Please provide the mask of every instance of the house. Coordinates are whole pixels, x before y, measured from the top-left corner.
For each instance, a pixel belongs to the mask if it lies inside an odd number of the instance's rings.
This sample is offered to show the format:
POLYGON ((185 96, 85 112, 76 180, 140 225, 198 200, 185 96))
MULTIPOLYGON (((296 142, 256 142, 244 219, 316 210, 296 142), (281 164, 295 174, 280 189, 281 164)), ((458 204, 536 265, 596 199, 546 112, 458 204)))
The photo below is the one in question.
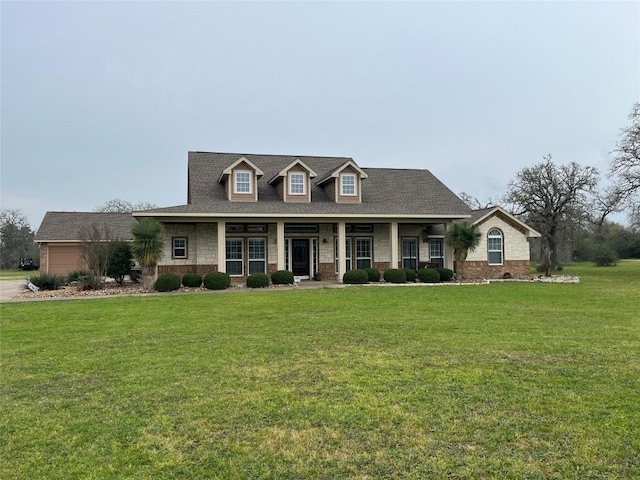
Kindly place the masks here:
POLYGON ((66 274, 72 271, 86 268, 86 263, 83 258, 82 245, 90 237, 88 227, 97 227, 100 232, 109 238, 128 241, 132 240, 131 227, 138 222, 128 213, 61 212, 50 212, 46 213, 35 237, 35 242, 40 246, 40 269, 42 273, 61 274, 66 274))
MULTIPOLYGON (((158 266, 158 274, 224 271, 236 282, 243 282, 249 274, 256 272, 272 273, 277 270, 288 270, 302 279, 318 278, 337 281, 350 269, 374 267, 382 271, 389 268, 416 268, 427 263, 453 268, 453 253, 444 241, 447 226, 456 221, 470 221, 477 214, 428 170, 416 169, 364 168, 348 157, 291 156, 232 153, 188 152, 187 204, 136 212, 129 219, 154 218, 164 225, 165 252, 158 266)), ((503 234, 503 266, 511 268, 518 275, 508 255, 517 251, 519 266, 528 270, 528 253, 524 259, 520 249, 535 232, 500 208, 477 218, 479 225, 495 225, 503 234), (511 249, 510 241, 517 242, 518 248, 511 249)), ((493 250, 483 253, 491 256, 491 264, 480 254, 473 274, 482 270, 500 276, 504 273, 493 264, 496 254, 493 250)), ((48 250, 49 265, 62 265, 51 258, 52 236, 38 233, 37 241, 48 250)), ((92 220, 78 213, 75 225, 92 220)), ((495 245, 495 240, 486 238, 485 242, 495 245)), ((66 235, 57 232, 56 239, 66 235)))
POLYGON ((530 275, 530 248, 529 239, 534 238, 539 238, 541 234, 509 213, 499 206, 491 207, 472 211, 469 222, 478 226, 481 233, 480 243, 477 248, 468 254, 465 264, 465 276, 471 278, 509 278, 526 277, 530 275))

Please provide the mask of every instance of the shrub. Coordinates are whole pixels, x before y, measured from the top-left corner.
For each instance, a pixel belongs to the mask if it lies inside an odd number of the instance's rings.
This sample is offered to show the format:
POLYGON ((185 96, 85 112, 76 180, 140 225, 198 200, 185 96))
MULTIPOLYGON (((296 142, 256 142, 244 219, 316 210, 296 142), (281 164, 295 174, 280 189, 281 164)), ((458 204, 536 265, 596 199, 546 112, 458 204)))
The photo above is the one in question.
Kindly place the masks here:
POLYGON ((454 274, 453 270, 446 268, 439 267, 435 269, 439 274, 440 276, 440 281, 447 282, 452 280, 454 275, 454 274))
POLYGON ((384 273, 383 277, 385 281, 392 283, 405 283, 407 279, 405 271, 401 269, 387 269, 384 273))
POLYGON ((170 273, 168 274, 164 274, 159 276, 156 281, 154 285, 154 289, 159 292, 164 292, 173 291, 179 289, 181 285, 181 278, 175 274, 170 273))
POLYGON ((404 268, 403 271, 405 272, 406 276, 406 281, 409 282, 415 282, 416 278, 416 272, 412 269, 408 268, 404 268))
POLYGON ((31 277, 30 282, 42 290, 57 290, 62 286, 66 284, 66 279, 64 276, 55 274, 40 274, 39 276, 31 277))
POLYGON ((617 262, 617 257, 615 251, 607 245, 601 245, 595 248, 593 253, 592 258, 596 266, 615 266, 617 262))
POLYGON ((367 272, 369 282, 379 282, 380 280, 380 272, 378 269, 374 268, 365 268, 367 269, 363 269, 367 272))
POLYGON ((200 287, 202 283, 202 276, 196 273, 186 273, 182 278, 182 285, 186 287, 200 287))
POLYGON ((292 272, 285 270, 278 270, 271 275, 271 280, 274 285, 279 285, 294 284, 294 277, 292 272))
POLYGON ((88 272, 87 275, 80 277, 78 282, 82 290, 87 290, 102 289, 104 285, 104 279, 100 276, 93 274, 95 273, 88 272))
POLYGON ((220 290, 229 288, 231 284, 231 280, 229 275, 223 272, 212 272, 204 276, 203 284, 205 288, 212 290, 220 290))
POLYGON ((361 269, 354 269, 346 272, 343 277, 343 283, 348 284, 367 284, 369 281, 369 277, 366 271, 361 269))
POLYGON ((418 271, 417 275, 420 281, 424 283, 438 283, 440 280, 440 275, 436 268, 425 268, 418 271))
POLYGON ((90 271, 84 270, 77 270, 70 272, 67 276, 67 282, 70 283, 81 281, 82 278, 85 277, 92 275, 90 271))
POLYGON ((130 268, 132 255, 130 244, 128 242, 120 241, 116 241, 112 243, 110 256, 106 273, 108 276, 114 278, 119 285, 124 285, 124 277, 130 272, 130 268))
POLYGON ((269 286, 269 278, 267 274, 261 273, 253 273, 247 277, 246 286, 249 288, 263 288, 269 286))

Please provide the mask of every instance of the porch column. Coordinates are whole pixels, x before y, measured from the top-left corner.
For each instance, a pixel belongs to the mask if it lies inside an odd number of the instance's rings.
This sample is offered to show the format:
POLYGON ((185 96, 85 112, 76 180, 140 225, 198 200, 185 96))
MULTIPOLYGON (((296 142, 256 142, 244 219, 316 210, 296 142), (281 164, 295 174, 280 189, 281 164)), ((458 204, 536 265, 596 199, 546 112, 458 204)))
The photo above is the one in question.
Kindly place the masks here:
POLYGON ((445 222, 444 227, 443 249, 444 259, 444 268, 447 268, 453 270, 454 257, 453 253, 453 249, 447 245, 446 241, 446 237, 448 229, 450 224, 445 222))
POLYGON ((217 242, 218 270, 220 272, 226 272, 226 222, 221 220, 217 222, 217 242))
POLYGON ((337 231, 338 235, 338 271, 339 281, 342 282, 344 274, 346 273, 346 225, 345 221, 338 222, 338 227, 337 231))
POLYGON ((277 223, 277 235, 276 239, 277 259, 277 270, 285 270, 285 234, 284 221, 280 220, 277 223))
POLYGON ((390 247, 390 268, 394 269, 398 268, 398 221, 390 222, 390 237, 389 241, 390 247))

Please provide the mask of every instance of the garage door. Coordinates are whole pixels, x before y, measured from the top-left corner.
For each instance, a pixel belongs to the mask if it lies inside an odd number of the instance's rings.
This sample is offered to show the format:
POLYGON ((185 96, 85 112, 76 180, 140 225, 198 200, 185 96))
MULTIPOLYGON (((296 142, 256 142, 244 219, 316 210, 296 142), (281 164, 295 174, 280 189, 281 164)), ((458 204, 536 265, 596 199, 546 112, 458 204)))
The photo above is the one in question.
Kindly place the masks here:
POLYGON ((48 273, 57 274, 66 274, 72 271, 86 268, 82 259, 81 248, 80 246, 59 246, 49 245, 48 250, 48 273))

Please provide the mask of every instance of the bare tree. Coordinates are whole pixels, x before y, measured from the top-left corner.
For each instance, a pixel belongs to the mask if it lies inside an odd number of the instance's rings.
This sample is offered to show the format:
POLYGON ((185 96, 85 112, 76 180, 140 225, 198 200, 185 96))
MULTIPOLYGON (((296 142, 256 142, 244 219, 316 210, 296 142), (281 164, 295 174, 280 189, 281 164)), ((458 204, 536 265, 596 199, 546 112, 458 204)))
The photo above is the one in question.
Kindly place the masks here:
POLYGON ((594 188, 598 180, 598 171, 592 167, 584 167, 574 162, 566 165, 556 166, 552 161, 551 153, 544 157, 543 162, 522 170, 516 174, 516 179, 510 182, 504 201, 513 206, 513 210, 516 215, 526 215, 528 223, 541 232, 544 252, 543 259, 545 266, 546 274, 550 275, 557 265, 557 238, 559 231, 574 223, 573 219, 578 218, 578 223, 585 202, 586 194, 594 188))
POLYGON ((591 207, 586 213, 588 218, 596 233, 601 232, 608 216, 613 213, 620 212, 625 196, 623 192, 615 186, 610 186, 601 190, 594 190, 591 199, 591 207))
POLYGON ((640 103, 635 103, 630 114, 631 125, 625 128, 621 129, 621 135, 614 151, 614 157, 611 164, 611 172, 616 182, 616 188, 629 209, 629 219, 632 225, 637 222, 637 213, 640 207, 640 103))
POLYGON ((103 287, 109 268, 109 263, 112 255, 112 251, 116 243, 108 227, 104 224, 93 223, 93 224, 83 227, 80 232, 80 238, 83 238, 81 253, 82 258, 88 269, 96 278, 97 287, 103 287))
POLYGON ((489 208, 496 205, 498 202, 491 198, 490 198, 485 202, 481 202, 478 198, 471 195, 465 192, 461 192, 458 196, 473 210, 477 210, 482 209, 489 208))
POLYGON ((136 203, 135 204, 125 200, 119 199, 112 199, 99 206, 94 209, 94 212, 107 213, 130 213, 136 211, 140 211, 152 209, 157 207, 155 204, 144 201, 136 203))

